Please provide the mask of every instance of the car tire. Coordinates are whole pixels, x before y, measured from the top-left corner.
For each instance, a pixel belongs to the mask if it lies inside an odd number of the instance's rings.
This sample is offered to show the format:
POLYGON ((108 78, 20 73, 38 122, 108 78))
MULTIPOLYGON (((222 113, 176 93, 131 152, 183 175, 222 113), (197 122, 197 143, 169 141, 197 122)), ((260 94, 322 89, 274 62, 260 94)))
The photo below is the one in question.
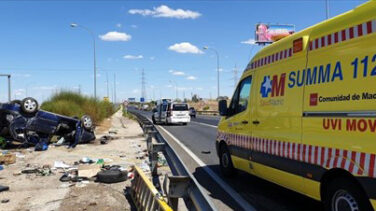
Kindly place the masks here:
POLYGON ((97 173, 96 179, 98 182, 107 183, 115 183, 122 182, 126 180, 127 180, 127 171, 122 171, 118 169, 110 169, 108 170, 103 170, 97 173))
POLYGON ((27 114, 33 114, 37 112, 38 111, 38 107, 39 107, 38 103, 34 98, 28 97, 24 99, 23 99, 20 105, 21 105, 21 108, 22 112, 26 113, 27 114))
POLYGON ((186 124, 188 123, 183 123, 184 126, 188 125, 186 124))
POLYGON ((87 130, 91 130, 93 126, 93 122, 92 118, 88 115, 83 115, 81 118, 82 127, 83 127, 87 130))
POLYGON ((220 149, 219 158, 220 163, 220 167, 222 174, 226 177, 232 177, 235 175, 236 171, 236 170, 233 166, 233 165, 230 153, 226 145, 222 145, 220 149))
POLYGON ((325 210, 330 211, 336 211, 359 210, 373 210, 369 200, 367 196, 360 186, 355 182, 349 178, 341 177, 342 178, 337 178, 331 181, 328 185, 325 197, 324 198, 324 206, 325 210))

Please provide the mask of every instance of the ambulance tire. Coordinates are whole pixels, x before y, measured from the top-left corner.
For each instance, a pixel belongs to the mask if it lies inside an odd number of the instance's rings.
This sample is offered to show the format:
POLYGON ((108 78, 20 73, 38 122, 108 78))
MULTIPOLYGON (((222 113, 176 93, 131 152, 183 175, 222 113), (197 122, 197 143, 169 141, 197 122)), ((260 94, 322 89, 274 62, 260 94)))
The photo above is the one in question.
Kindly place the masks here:
POLYGON ((226 145, 222 145, 220 148, 220 158, 219 156, 220 163, 220 167, 222 174, 226 177, 232 177, 236 174, 236 170, 233 166, 232 160, 230 154, 230 153, 226 145))
POLYGON ((324 206, 326 211, 336 211, 357 210, 373 210, 369 200, 362 188, 352 180, 348 178, 341 177, 333 180, 328 185, 326 195, 324 199, 324 206))

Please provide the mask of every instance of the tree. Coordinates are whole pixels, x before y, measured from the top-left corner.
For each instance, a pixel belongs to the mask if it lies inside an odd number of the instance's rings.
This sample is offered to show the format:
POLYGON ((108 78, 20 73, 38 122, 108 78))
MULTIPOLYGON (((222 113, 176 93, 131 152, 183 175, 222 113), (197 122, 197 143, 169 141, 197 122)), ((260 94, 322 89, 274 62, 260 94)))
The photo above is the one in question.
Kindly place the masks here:
POLYGON ((196 102, 195 103, 199 101, 199 96, 198 98, 197 94, 194 94, 192 97, 192 102, 196 102))

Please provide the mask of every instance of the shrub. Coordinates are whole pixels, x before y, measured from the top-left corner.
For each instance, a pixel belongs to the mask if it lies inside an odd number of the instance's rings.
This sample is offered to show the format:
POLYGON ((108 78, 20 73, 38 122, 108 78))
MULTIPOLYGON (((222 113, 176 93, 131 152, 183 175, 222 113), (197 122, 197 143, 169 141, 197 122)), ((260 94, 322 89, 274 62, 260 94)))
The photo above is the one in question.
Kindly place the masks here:
POLYGON ((42 109, 48 111, 63 115, 69 116, 73 117, 74 116, 80 117, 79 118, 85 114, 90 115, 95 123, 98 123, 111 115, 115 112, 114 106, 111 102, 100 101, 91 97, 84 96, 74 92, 67 91, 63 91, 52 96, 49 100, 44 102, 41 106, 42 109))
POLYGON ((204 109, 202 110, 206 111, 210 109, 210 107, 208 106, 206 106, 202 108, 204 109))

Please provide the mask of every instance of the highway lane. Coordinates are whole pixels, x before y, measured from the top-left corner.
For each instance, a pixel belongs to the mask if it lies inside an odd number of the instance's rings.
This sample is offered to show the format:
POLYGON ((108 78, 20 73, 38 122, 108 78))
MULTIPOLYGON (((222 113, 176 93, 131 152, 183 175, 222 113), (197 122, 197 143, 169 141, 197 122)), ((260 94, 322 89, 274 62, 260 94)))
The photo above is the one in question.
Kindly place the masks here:
MULTIPOLYGON (((217 156, 215 147, 216 129, 214 126, 219 120, 212 117, 201 117, 194 119, 187 126, 173 125, 161 125, 165 129, 180 141, 187 147, 213 171, 217 175, 229 185, 247 201, 251 204, 258 210, 304 210, 321 210, 321 204, 311 199, 266 181, 242 172, 239 172, 236 177, 230 179, 223 177, 219 169, 219 161, 217 156)), ((207 189, 211 197, 223 201, 231 209, 239 210, 230 197, 222 197, 224 191, 217 187, 213 187, 213 184, 207 181, 208 175, 199 168, 193 168, 192 172, 203 187, 207 189)), ((141 112, 146 116, 151 118, 151 112, 141 112)), ((189 165, 192 166, 193 161, 189 160, 189 165)))
POLYGON ((197 115, 196 118, 191 118, 192 123, 193 122, 197 122, 211 125, 216 126, 217 126, 219 121, 221 117, 219 116, 211 116, 197 115))

